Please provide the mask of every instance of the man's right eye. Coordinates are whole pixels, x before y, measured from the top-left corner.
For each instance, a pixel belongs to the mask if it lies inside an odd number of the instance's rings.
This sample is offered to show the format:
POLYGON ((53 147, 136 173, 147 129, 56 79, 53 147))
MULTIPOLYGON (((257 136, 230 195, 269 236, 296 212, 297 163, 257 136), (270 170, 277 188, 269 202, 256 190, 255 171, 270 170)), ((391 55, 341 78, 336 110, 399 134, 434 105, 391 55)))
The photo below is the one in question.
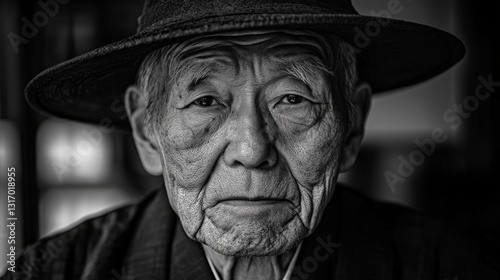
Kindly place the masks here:
POLYGON ((202 107, 206 107, 213 106, 219 104, 219 102, 214 98, 210 96, 205 96, 195 100, 192 104, 202 107))

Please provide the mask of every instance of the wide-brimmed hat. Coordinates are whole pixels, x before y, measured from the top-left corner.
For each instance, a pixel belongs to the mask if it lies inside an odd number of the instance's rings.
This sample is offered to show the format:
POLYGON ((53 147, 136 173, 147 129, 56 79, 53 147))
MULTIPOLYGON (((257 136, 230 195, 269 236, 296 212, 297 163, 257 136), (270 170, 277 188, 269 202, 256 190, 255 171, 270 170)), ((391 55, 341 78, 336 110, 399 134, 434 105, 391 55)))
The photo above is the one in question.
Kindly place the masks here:
POLYGON ((128 127, 128 122, 124 114, 122 98, 127 86, 134 83, 136 73, 142 59, 153 50, 169 44, 185 40, 190 37, 200 35, 230 31, 260 29, 307 29, 335 35, 357 48, 360 79, 371 84, 374 93, 385 91, 418 83, 441 73, 459 61, 465 55, 465 49, 461 41, 449 33, 424 25, 389 18, 360 15, 353 6, 350 0, 150 0, 145 3, 143 14, 139 19, 139 27, 136 34, 118 42, 97 49, 45 70, 31 81, 26 88, 26 97, 30 105, 36 110, 44 114, 94 123, 111 120, 118 127, 128 127))

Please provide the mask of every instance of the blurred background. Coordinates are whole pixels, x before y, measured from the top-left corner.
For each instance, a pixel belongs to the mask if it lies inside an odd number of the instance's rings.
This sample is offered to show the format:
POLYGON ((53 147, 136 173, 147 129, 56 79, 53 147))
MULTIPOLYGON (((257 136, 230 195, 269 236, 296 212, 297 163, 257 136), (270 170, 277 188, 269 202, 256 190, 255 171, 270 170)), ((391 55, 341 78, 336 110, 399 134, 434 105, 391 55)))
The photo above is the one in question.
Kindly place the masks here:
MULTIPOLYGON (((134 34, 137 27, 136 20, 142 10, 143 1, 133 0, 59 0, 58 10, 48 14, 40 4, 49 0, 1 0, 0 5, 1 36, 0 51, 0 218, 5 222, 7 217, 7 168, 14 166, 16 170, 16 244, 17 254, 21 253, 20 249, 42 237, 64 229, 83 218, 134 200, 162 183, 162 178, 150 176, 143 170, 130 135, 119 131, 104 132, 95 126, 63 120, 45 118, 30 109, 24 99, 23 90, 29 80, 44 69, 83 53, 134 34), (30 38, 14 39, 12 33, 21 34, 26 21, 38 23, 30 38)), ((403 205, 449 221, 473 232, 483 232, 484 242, 499 245, 500 198, 499 183, 499 98, 496 92, 486 99, 475 103, 470 101, 482 75, 486 80, 491 73, 493 81, 500 81, 499 41, 500 27, 496 18, 500 11, 495 1, 471 1, 399 0, 399 12, 390 17, 426 24, 453 33, 463 40, 467 49, 466 58, 451 70, 422 84, 377 96, 373 101, 363 148, 355 168, 340 177, 342 182, 374 199, 403 205), (473 109, 463 115, 461 126, 455 130, 442 114, 469 100, 465 107, 473 109), (415 142, 427 142, 437 128, 448 137, 441 143, 435 143, 428 155, 418 158, 418 151, 425 153, 415 142), (398 170, 405 160, 411 163, 413 155, 414 169, 408 176, 402 176, 398 170)), ((355 6, 361 14, 381 14, 390 10, 388 4, 396 0, 353 0, 355 6)), ((0 227, 0 273, 5 272, 8 233, 6 227, 0 227)))

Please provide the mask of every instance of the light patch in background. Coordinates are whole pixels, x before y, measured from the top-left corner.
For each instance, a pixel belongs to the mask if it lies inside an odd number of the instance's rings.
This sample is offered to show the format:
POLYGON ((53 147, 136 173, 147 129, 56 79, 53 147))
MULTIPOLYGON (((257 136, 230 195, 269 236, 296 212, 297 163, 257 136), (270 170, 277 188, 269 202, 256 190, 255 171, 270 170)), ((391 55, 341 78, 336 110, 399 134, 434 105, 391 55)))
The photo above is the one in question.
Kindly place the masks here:
POLYGON ((40 199, 40 236, 44 237, 63 230, 76 224, 86 217, 95 216, 111 208, 115 208, 128 202, 132 199, 129 194, 122 188, 106 187, 96 187, 94 188, 68 189, 52 189, 44 191, 40 199))
POLYGON ((112 174, 113 146, 111 136, 97 127, 75 122, 56 120, 46 120, 39 128, 37 136, 37 162, 38 174, 40 181, 50 186, 65 184, 95 184, 104 182, 109 179, 112 174))
POLYGON ((74 27, 73 39, 75 43, 74 45, 76 53, 84 53, 91 50, 93 46, 95 46, 96 31, 99 27, 97 26, 98 20, 96 11, 91 9, 82 9, 74 15, 73 21, 74 27))

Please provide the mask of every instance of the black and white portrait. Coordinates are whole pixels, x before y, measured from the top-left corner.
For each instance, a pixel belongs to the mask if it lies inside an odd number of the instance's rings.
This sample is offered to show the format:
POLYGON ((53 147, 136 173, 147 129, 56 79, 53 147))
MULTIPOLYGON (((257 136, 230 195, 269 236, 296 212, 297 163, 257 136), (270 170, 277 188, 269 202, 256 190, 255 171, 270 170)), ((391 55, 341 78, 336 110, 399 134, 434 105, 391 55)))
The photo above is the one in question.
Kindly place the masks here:
POLYGON ((252 279, 289 280, 307 279, 500 280, 499 113, 500 69, 497 37, 500 32, 495 1, 366 0, 109 0, 4 0, 0 4, 2 43, 0 47, 0 164, 1 192, 0 279, 201 279, 229 280, 252 279))

